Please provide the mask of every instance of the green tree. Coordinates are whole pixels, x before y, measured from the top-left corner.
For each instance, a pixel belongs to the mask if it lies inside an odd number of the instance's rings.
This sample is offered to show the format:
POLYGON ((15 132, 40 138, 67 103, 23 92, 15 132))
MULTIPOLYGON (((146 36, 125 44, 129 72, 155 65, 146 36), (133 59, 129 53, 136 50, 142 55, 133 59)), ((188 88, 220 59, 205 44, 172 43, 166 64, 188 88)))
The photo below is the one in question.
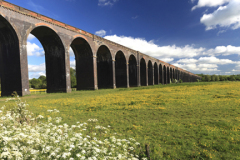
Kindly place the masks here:
POLYGON ((76 70, 72 68, 70 68, 70 72, 71 84, 72 89, 73 88, 77 87, 76 73, 76 70))
POLYGON ((235 81, 236 79, 235 80, 235 75, 231 75, 229 78, 229 81, 235 81))
POLYGON ((29 81, 31 85, 31 88, 39 88, 41 84, 41 80, 39 79, 34 78, 29 81))
POLYGON ((39 88, 44 89, 48 88, 47 87, 47 85, 46 76, 42 76, 44 75, 41 76, 38 78, 41 82, 41 84, 39 84, 39 88))
POLYGON ((219 81, 220 80, 219 76, 216 75, 215 80, 215 81, 219 81))
POLYGON ((212 75, 211 77, 211 81, 215 81, 216 79, 216 75, 212 75))
POLYGON ((207 82, 211 81, 211 76, 209 75, 205 75, 205 81, 209 81, 207 82))
POLYGON ((219 75, 219 79, 220 81, 224 81, 225 80, 224 77, 225 76, 219 75))

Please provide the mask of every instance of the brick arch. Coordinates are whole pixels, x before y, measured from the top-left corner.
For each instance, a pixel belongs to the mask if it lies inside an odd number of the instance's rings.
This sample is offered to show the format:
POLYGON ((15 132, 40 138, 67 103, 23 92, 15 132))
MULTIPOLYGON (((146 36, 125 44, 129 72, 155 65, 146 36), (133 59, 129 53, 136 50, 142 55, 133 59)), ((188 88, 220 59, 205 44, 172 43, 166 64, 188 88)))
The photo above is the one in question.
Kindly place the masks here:
POLYGON ((97 56, 97 74, 98 84, 98 88, 113 88, 113 67, 112 63, 113 60, 111 52, 109 48, 105 45, 101 45, 98 49, 96 54, 97 56))
POLYGON ((48 93, 57 92, 66 92, 67 80, 65 54, 65 48, 64 44, 62 40, 58 34, 52 27, 47 24, 43 23, 38 23, 30 28, 29 28, 27 32, 27 36, 31 33, 32 34, 39 40, 43 47, 45 52, 45 58, 47 85, 47 91, 48 93))
POLYGON ((147 65, 148 71, 148 85, 153 85, 153 64, 151 60, 149 60, 147 65))
POLYGON ((127 62, 125 54, 120 49, 115 55, 115 73, 116 85, 117 89, 119 87, 127 87, 127 62))
POLYGON ((76 71, 77 85, 77 90, 90 90, 94 89, 94 71, 93 52, 91 47, 89 43, 85 37, 77 35, 73 37, 75 39, 71 40, 71 43, 68 48, 71 46, 75 56, 76 71))
MULTIPOLYGON (((17 91, 18 95, 23 95, 22 88, 24 81, 23 83, 24 78, 21 72, 22 72, 22 67, 20 63, 20 59, 24 56, 20 54, 20 37, 18 31, 14 25, 10 23, 10 22, 2 13, 0 16, 1 29, 0 27, 0 57, 1 87, 1 92, 2 90, 1 96, 7 96, 11 95, 13 91, 17 91)), ((29 87, 27 83, 27 85, 23 86, 29 91, 29 87)))

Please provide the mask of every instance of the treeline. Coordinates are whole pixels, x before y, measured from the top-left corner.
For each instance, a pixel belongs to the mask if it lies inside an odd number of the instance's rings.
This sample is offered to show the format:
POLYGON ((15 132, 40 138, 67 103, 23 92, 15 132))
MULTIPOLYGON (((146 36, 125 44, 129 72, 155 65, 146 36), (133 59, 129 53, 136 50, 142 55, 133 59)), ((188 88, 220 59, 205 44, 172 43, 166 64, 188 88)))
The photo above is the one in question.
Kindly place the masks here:
POLYGON ((202 80, 201 81, 209 82, 212 81, 240 81, 240 74, 236 75, 211 75, 197 74, 197 75, 202 77, 202 80))
MULTIPOLYGON (((47 85, 46 76, 40 76, 40 77, 36 79, 37 78, 34 78, 30 80, 29 81, 30 88, 41 89, 46 89, 47 87, 47 85)), ((70 69, 71 83, 71 87, 74 88, 76 88, 77 84, 76 76, 76 72, 75 69, 71 68, 70 69)))

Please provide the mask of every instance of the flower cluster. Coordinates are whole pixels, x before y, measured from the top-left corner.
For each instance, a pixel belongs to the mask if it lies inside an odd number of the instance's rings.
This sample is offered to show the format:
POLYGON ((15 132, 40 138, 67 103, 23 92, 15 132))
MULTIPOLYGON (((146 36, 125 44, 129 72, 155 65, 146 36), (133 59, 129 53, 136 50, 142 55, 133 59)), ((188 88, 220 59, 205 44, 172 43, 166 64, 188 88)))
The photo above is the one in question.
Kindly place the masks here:
MULTIPOLYGON (((48 117, 47 122, 44 122, 44 117, 40 115, 35 116, 26 109, 27 104, 21 101, 20 98, 17 98, 15 107, 10 111, 6 111, 5 107, 0 108, 0 158, 7 159, 83 159, 93 160, 102 159, 138 159, 138 155, 134 151, 136 147, 141 145, 132 138, 126 139, 118 139, 114 136, 106 136, 106 134, 109 129, 105 127, 98 125, 91 127, 91 125, 95 125, 98 119, 92 119, 88 120, 90 124, 77 122, 75 125, 70 126, 66 124, 61 124, 61 117, 53 117, 55 118, 48 117), (91 134, 87 135, 83 133, 91 128, 91 134)), ((58 113, 58 110, 47 110, 51 113, 58 113)), ((16 99, 8 99, 12 101, 16 99)))

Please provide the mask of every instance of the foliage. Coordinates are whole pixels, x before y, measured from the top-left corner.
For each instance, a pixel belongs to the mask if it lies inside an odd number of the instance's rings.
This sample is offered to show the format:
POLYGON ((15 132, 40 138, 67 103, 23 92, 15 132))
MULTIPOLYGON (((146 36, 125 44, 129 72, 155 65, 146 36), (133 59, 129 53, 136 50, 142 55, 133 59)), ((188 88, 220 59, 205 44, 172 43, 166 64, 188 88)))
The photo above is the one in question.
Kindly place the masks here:
POLYGON ((180 79, 179 78, 179 83, 183 83, 184 82, 180 79))
POLYGON ((31 88, 40 89, 46 89, 47 85, 46 77, 42 75, 42 77, 41 75, 38 79, 34 78, 30 80, 29 79, 30 86, 31 88))
POLYGON ((209 82, 212 81, 237 81, 235 80, 240 81, 240 75, 211 75, 197 74, 203 78, 200 80, 204 82, 205 81, 209 82))
POLYGON ((205 75, 205 81, 206 81, 210 82, 211 80, 211 76, 209 75, 205 75))
POLYGON ((77 86, 76 72, 76 70, 72 68, 70 68, 70 74, 71 82, 71 86, 72 88, 76 88, 77 86))
POLYGON ((47 123, 43 121, 44 116, 40 115, 36 116, 32 113, 26 110, 27 104, 19 98, 10 98, 6 101, 15 101, 15 106, 9 111, 5 110, 6 106, 3 106, 0 111, 0 158, 7 159, 73 159, 90 159, 94 160, 101 159, 138 159, 139 157, 136 153, 136 149, 140 144, 132 138, 122 139, 117 139, 114 135, 110 133, 110 126, 107 128, 99 125, 96 119, 89 119, 88 124, 78 122, 74 125, 69 126, 67 123, 61 124, 60 125, 62 118, 54 116, 60 112, 55 109, 47 111, 55 117, 48 116, 47 123))

